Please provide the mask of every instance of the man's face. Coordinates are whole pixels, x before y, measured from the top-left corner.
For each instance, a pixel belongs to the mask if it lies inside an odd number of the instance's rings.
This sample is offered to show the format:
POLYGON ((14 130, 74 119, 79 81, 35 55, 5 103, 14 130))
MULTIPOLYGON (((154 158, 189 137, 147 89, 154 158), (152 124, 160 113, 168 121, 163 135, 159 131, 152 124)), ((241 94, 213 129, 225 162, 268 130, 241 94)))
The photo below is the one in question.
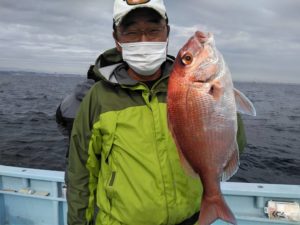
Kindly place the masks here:
POLYGON ((169 32, 169 27, 166 22, 158 13, 151 9, 147 8, 139 8, 134 10, 127 15, 116 29, 114 33, 114 38, 116 42, 117 48, 120 52, 121 49, 117 42, 123 43, 136 42, 163 42, 167 41, 168 36, 169 32))

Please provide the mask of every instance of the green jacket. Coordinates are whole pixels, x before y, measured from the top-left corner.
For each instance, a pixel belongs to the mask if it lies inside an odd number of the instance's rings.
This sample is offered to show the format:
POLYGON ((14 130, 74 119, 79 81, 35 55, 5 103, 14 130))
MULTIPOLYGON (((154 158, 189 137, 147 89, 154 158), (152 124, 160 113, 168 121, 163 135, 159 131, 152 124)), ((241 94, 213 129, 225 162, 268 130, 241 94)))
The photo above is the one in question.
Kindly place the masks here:
MULTIPOLYGON (((182 169, 175 145, 167 126, 166 105, 166 95, 168 78, 173 62, 170 58, 164 65, 162 78, 155 83, 150 90, 145 84, 132 80, 128 77, 120 56, 114 49, 103 54, 97 61, 94 72, 102 79, 94 85, 83 100, 73 126, 70 144, 67 185, 68 213, 68 225, 83 224, 92 224, 93 219, 97 225, 150 225, 177 224, 190 217, 199 210, 203 188, 200 179, 190 176, 182 169)), ((240 149, 244 148, 245 142, 244 129, 239 130, 240 149)))

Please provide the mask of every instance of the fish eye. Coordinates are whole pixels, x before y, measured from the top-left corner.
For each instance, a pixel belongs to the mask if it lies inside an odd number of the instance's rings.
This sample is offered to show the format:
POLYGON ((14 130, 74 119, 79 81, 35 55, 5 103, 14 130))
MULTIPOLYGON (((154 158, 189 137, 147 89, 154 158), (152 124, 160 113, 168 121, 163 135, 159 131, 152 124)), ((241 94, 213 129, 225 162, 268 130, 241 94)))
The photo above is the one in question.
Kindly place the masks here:
POLYGON ((181 59, 183 64, 186 65, 190 65, 192 63, 193 59, 193 58, 192 54, 187 52, 187 53, 184 54, 181 59))

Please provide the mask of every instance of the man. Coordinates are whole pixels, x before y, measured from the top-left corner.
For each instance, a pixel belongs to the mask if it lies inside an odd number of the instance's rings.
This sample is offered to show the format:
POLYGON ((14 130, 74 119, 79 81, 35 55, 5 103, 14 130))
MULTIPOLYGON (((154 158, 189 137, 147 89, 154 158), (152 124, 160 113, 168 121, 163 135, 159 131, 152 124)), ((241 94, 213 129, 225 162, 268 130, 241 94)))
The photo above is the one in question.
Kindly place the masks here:
POLYGON ((89 69, 87 73, 87 80, 77 85, 74 91, 70 94, 65 97, 58 107, 56 111, 56 122, 63 135, 70 137, 73 124, 76 113, 83 98, 87 92, 91 87, 99 78, 95 76, 95 75, 93 71, 94 65, 90 65, 89 69))
MULTIPOLYGON (((115 0, 114 13, 114 30, 113 35, 116 45, 116 52, 108 57, 100 56, 96 62, 94 69, 95 74, 100 78, 87 94, 82 102, 74 123, 70 143, 67 196, 68 204, 68 225, 78 224, 119 225, 123 224, 134 225, 161 225, 165 224, 178 225, 194 225, 197 221, 202 192, 202 186, 199 178, 189 176, 182 168, 175 145, 167 126, 166 105, 166 93, 169 74, 172 68, 173 58, 167 55, 167 44, 170 29, 163 0, 140 1, 136 0, 115 0), (123 60, 118 60, 121 53, 123 60)), ((244 129, 240 129, 238 136, 241 150, 245 144, 244 129)))

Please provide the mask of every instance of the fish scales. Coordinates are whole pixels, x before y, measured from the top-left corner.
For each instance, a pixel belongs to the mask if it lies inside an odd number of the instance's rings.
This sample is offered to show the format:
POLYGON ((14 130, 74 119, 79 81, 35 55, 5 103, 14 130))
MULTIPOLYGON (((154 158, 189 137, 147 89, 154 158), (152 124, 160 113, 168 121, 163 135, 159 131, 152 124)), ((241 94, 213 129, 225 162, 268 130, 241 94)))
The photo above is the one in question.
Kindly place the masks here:
POLYGON ((237 127, 237 120, 235 100, 231 76, 220 53, 215 49, 212 35, 206 36, 200 32, 196 32, 183 47, 179 52, 173 69, 170 76, 168 87, 167 106, 169 127, 176 143, 182 162, 188 162, 189 166, 200 176, 204 189, 200 210, 199 223, 202 225, 207 225, 219 218, 236 225, 235 217, 227 205, 222 195, 220 188, 220 182, 221 178, 227 179, 235 173, 238 167, 238 148, 236 139, 237 127))

